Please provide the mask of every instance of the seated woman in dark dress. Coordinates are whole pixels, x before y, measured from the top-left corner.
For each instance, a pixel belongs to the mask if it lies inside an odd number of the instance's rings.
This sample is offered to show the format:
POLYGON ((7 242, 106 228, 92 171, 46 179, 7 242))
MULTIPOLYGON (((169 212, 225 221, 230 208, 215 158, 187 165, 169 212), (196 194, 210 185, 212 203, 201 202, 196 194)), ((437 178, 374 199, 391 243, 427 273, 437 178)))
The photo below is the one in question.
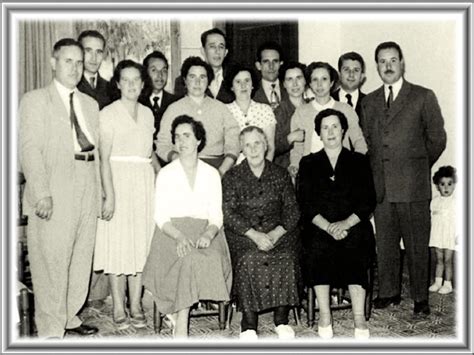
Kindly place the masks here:
POLYGON ((318 327, 319 335, 323 338, 332 338, 333 334, 330 307, 330 287, 342 287, 348 285, 351 298, 355 329, 354 334, 355 338, 363 339, 369 337, 369 331, 364 317, 365 293, 368 283, 367 271, 374 251, 374 234, 369 218, 375 207, 375 194, 371 172, 367 158, 359 153, 351 152, 342 146, 342 141, 348 128, 347 119, 342 112, 331 109, 326 109, 317 114, 315 120, 315 130, 322 140, 324 148, 317 152, 303 157, 300 163, 297 181, 298 196, 302 213, 304 254, 302 266, 306 285, 314 288, 319 305, 320 317, 318 327))
POLYGON ((230 251, 234 277, 233 295, 237 302, 237 308, 243 312, 240 338, 244 340, 257 340, 258 313, 265 310, 273 309, 274 315, 275 330, 280 339, 291 339, 295 337, 294 331, 288 324, 288 315, 290 307, 298 304, 301 281, 298 258, 299 246, 297 224, 300 216, 291 180, 285 169, 264 159, 268 145, 263 130, 255 126, 250 126, 243 129, 239 137, 245 160, 227 172, 223 179, 223 195, 224 227, 230 251))

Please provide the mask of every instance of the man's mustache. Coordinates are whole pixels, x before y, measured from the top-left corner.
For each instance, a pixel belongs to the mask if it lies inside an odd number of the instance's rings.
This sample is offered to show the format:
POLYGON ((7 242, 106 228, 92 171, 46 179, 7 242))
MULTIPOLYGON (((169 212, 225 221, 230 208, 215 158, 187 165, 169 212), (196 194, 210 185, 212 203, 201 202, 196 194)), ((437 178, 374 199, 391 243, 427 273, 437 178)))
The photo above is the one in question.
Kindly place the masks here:
POLYGON ((384 74, 394 74, 394 71, 390 70, 388 70, 384 72, 386 73, 384 74))

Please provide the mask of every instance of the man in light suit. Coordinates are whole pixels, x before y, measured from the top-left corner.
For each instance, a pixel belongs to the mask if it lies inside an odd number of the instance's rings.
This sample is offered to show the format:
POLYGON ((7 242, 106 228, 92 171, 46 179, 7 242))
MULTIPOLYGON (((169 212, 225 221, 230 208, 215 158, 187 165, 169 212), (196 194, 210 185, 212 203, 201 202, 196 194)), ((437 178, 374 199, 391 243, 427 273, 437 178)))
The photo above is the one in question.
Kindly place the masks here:
MULTIPOLYGON (((223 63, 228 53, 226 36, 219 28, 213 28, 206 31, 201 34, 201 45, 202 43, 201 53, 204 57, 205 61, 212 67, 214 74, 214 78, 206 91, 206 95, 212 98, 214 98, 224 103, 231 103, 234 99, 234 95, 224 84, 225 68, 223 67, 223 63)), ((183 76, 178 76, 175 81, 174 93, 179 98, 185 97, 186 91, 183 76)))
POLYGON ((411 296, 414 301, 414 314, 424 316, 430 313, 428 300, 429 272, 430 201, 431 197, 430 169, 446 147, 446 133, 444 129, 444 121, 435 94, 429 89, 407 82, 404 78, 404 59, 400 46, 394 42, 385 42, 378 45, 375 51, 375 57, 378 72, 384 85, 365 97, 362 104, 361 126, 368 144, 368 153, 372 168, 377 198, 375 217, 379 289, 379 296, 374 302, 374 308, 384 308, 390 305, 399 305, 401 298, 400 251, 400 238, 403 238, 408 264, 411 296))
POLYGON ((92 30, 86 30, 79 35, 78 40, 84 48, 84 71, 81 80, 77 86, 79 90, 95 99, 99 103, 99 110, 111 103, 111 99, 108 93, 108 82, 99 75, 99 70, 104 58, 105 52, 105 46, 106 42, 104 37, 98 31, 92 30))
POLYGON ((338 63, 338 67, 340 82, 340 88, 330 94, 337 101, 345 102, 354 108, 358 116, 360 117, 362 100, 366 95, 359 90, 365 80, 365 63, 361 55, 355 52, 347 52, 340 56, 338 63))
POLYGON ((257 56, 255 64, 256 68, 261 74, 261 80, 253 98, 254 101, 267 104, 271 106, 274 111, 277 108, 282 100, 288 100, 288 94, 278 79, 279 77, 279 69, 283 64, 281 47, 278 43, 269 41, 260 45, 257 51, 257 56))
POLYGON ((101 203, 100 192, 99 157, 97 150, 99 137, 99 105, 90 97, 78 91, 77 86, 81 78, 83 69, 83 47, 74 39, 66 38, 58 41, 54 46, 51 65, 55 75, 52 83, 43 88, 26 93, 20 103, 19 151, 21 164, 26 180, 26 185, 23 203, 25 213, 28 217, 27 239, 35 302, 35 320, 39 337, 62 338, 66 331, 80 335, 90 335, 97 332, 97 328, 83 324, 77 315, 86 299, 91 271, 96 225, 101 203))

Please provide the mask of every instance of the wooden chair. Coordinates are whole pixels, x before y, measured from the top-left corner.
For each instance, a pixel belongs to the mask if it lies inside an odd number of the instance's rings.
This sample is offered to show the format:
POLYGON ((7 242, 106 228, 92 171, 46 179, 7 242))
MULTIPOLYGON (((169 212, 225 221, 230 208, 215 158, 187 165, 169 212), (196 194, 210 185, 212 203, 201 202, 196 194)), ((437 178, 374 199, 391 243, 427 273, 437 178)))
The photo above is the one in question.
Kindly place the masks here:
MULTIPOLYGON (((300 316, 300 310, 299 306, 295 306, 293 307, 292 308, 292 312, 296 323, 298 327, 299 326, 301 325, 300 316)), ((231 302, 229 314, 227 323, 227 327, 231 328, 230 327, 230 326, 232 319, 233 313, 233 309, 235 305, 235 302, 231 302)))
MULTIPOLYGON (((210 302, 203 302, 205 309, 199 309, 192 307, 190 311, 190 317, 214 316, 218 316, 219 328, 220 330, 224 330, 226 327, 229 302, 221 301, 217 302, 218 308, 217 310, 213 308, 210 302)), ((153 303, 154 315, 154 327, 155 333, 159 334, 161 330, 162 326, 162 319, 164 316, 164 314, 160 313, 156 306, 156 302, 153 303)))

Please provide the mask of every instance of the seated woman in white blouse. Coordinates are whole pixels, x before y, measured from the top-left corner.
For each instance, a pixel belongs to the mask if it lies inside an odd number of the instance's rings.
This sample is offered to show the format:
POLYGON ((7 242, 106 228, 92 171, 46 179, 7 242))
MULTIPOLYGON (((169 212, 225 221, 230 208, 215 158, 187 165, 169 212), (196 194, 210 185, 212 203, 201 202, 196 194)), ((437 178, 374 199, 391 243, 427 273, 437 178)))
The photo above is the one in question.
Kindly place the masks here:
MULTIPOLYGON (((254 71, 250 68, 237 64, 230 69, 227 74, 224 83, 235 96, 235 100, 226 105, 239 125, 241 131, 245 128, 251 126, 257 126, 263 130, 268 140, 268 147, 265 158, 271 161, 273 160, 275 151, 275 136, 276 120, 273 111, 269 105, 255 102, 251 98, 256 90, 259 81, 254 71)), ((244 158, 242 152, 237 161, 239 164, 244 158)))
POLYGON ((202 150, 206 142, 206 133, 201 123, 188 116, 179 116, 173 121, 171 131, 172 141, 180 157, 160 170, 156 182, 155 219, 158 228, 153 239, 143 276, 145 288, 151 292, 159 312, 165 314, 174 326, 173 333, 175 337, 187 337, 189 312, 191 306, 201 300, 228 301, 232 281, 229 251, 222 229, 223 224, 221 179, 217 170, 198 158, 198 152, 202 150))

